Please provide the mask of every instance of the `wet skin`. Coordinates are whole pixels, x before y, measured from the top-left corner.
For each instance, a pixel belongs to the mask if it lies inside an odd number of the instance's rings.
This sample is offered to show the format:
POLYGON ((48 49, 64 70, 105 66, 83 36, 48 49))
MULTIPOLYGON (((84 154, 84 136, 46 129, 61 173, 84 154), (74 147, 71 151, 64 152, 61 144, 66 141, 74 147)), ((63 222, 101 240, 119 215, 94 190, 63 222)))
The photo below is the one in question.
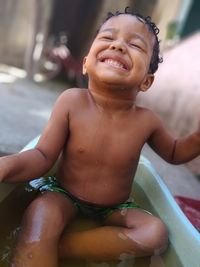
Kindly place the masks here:
POLYGON ((103 24, 90 49, 84 60, 83 72, 87 74, 89 79, 88 89, 70 89, 63 92, 56 102, 49 121, 35 149, 10 156, 0 158, 0 181, 4 180, 9 182, 22 181, 40 176, 50 169, 60 155, 60 161, 57 176, 63 187, 70 191, 76 196, 86 201, 105 206, 122 202, 128 198, 132 181, 140 154, 141 149, 146 141, 162 157, 167 161, 176 164, 183 163, 190 160, 199 155, 199 130, 187 137, 177 141, 175 146, 175 139, 167 131, 158 117, 148 109, 137 107, 135 103, 137 94, 148 90, 153 81, 154 77, 149 71, 149 65, 151 58, 154 41, 154 37, 145 24, 133 16, 129 15, 122 15, 112 18, 103 24))
POLYGON ((62 154, 58 176, 62 186, 81 199, 98 205, 107 206, 120 203, 126 200, 129 195, 133 176, 134 176, 141 150, 145 142, 149 143, 153 149, 169 162, 173 160, 172 153, 174 145, 174 138, 166 131, 158 118, 149 110, 137 107, 134 102, 138 91, 146 91, 151 85, 153 81, 153 75, 148 73, 154 42, 154 38, 145 25, 133 16, 122 15, 108 20, 102 27, 96 37, 84 62, 83 70, 89 77, 89 90, 71 89, 63 93, 55 106, 51 119, 47 128, 40 140, 37 147, 46 155, 54 155, 59 143, 65 144, 62 154), (57 114, 59 114, 59 121, 57 121, 57 114))
MULTIPOLYGON (((69 123, 70 127, 70 132, 67 144, 63 152, 58 173, 58 177, 61 182, 62 186, 81 199, 93 203, 100 205, 107 206, 120 203, 128 199, 131 188, 132 179, 134 175, 137 165, 141 149, 144 143, 149 137, 153 130, 152 125, 147 122, 152 120, 152 114, 143 109, 134 107, 133 104, 126 100, 127 107, 120 108, 120 112, 113 112, 109 107, 109 111, 105 111, 94 99, 94 95, 87 90, 79 90, 67 91, 67 97, 70 98, 75 94, 79 94, 74 102, 70 101, 72 104, 69 115, 71 119, 69 123)), ((107 99, 106 105, 111 106, 107 99)), ((118 100, 114 100, 115 104, 118 105, 118 100)))
MULTIPOLYGON (((158 117, 148 109, 137 107, 135 103, 137 94, 149 89, 154 79, 153 75, 149 71, 149 64, 151 59, 153 46, 155 39, 144 23, 129 15, 120 15, 110 19, 104 23, 94 41, 87 55, 84 59, 83 72, 88 75, 89 80, 88 89, 70 89, 63 92, 56 102, 49 121, 35 149, 0 159, 1 172, 0 181, 4 180, 9 182, 24 181, 28 178, 35 178, 40 176, 50 169, 59 156, 57 177, 63 187, 80 199, 98 206, 109 206, 123 202, 128 199, 130 193, 132 181, 135 173, 142 147, 146 142, 162 157, 167 161, 175 164, 187 162, 200 154, 200 130, 183 139, 176 141, 167 131, 158 117)), ((117 259, 124 252, 138 256, 150 255, 157 251, 162 251, 167 242, 167 231, 161 220, 140 210, 132 209, 123 214, 119 211, 115 212, 103 222, 108 226, 66 237, 60 238, 64 228, 76 214, 75 208, 67 198, 56 193, 48 192, 35 199, 26 212, 23 221, 22 232, 17 246, 14 263, 16 267, 18 258, 27 263, 28 267, 37 266, 48 267, 57 266, 57 254, 58 240, 60 243, 59 252, 61 256, 80 258, 89 257, 97 259, 117 259), (37 256, 30 260, 26 258, 28 251, 37 256), (78 244, 86 244, 79 249, 78 244), (38 244, 33 243, 37 239, 38 244)))
MULTIPOLYGON (((89 77, 89 90, 81 90, 77 89, 69 90, 61 96, 64 100, 65 104, 57 104, 54 110, 57 113, 63 112, 64 119, 60 131, 63 131, 64 124, 68 123, 68 130, 69 134, 62 155, 58 177, 61 182, 62 186, 81 199, 93 203, 100 205, 107 206, 120 203, 124 201, 128 198, 131 188, 132 178, 136 169, 141 149, 144 144, 150 136, 153 130, 153 126, 145 122, 151 120, 151 116, 147 111, 135 106, 135 97, 142 82, 142 89, 151 81, 152 75, 147 74, 152 51, 153 39, 152 34, 147 30, 145 25, 137 20, 126 16, 126 24, 123 17, 120 21, 112 19, 103 26, 93 43, 91 48, 84 62, 84 69, 89 77), (120 29, 118 23, 123 26, 120 29), (67 123, 65 118, 69 118, 67 123)), ((37 146, 43 151, 43 139, 45 144, 48 142, 42 138, 37 146)), ((55 121, 52 117, 52 127, 55 127, 55 121)))

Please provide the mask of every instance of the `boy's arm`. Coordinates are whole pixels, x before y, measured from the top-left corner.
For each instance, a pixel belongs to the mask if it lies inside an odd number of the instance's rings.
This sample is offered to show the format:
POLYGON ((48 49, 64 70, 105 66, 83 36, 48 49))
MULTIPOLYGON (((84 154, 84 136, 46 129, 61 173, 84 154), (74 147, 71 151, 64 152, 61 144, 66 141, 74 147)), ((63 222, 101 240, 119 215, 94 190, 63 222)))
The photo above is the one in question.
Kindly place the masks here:
POLYGON ((50 161, 48 161, 38 149, 32 149, 23 152, 3 157, 0 158, 0 182, 21 182, 30 180, 38 177, 45 173, 51 166, 50 161))
POLYGON ((68 135, 68 122, 69 104, 68 93, 64 92, 57 100, 54 107, 50 118, 48 123, 35 148, 23 152, 8 156, 2 157, 0 159, 0 182, 4 181, 7 182, 20 182, 30 180, 38 177, 44 174, 51 168, 58 157, 63 147, 65 142, 68 135))
POLYGON ((168 162, 174 164, 182 164, 187 162, 191 160, 200 155, 200 124, 199 122, 199 127, 197 131, 184 138, 176 139, 170 135, 163 125, 161 121, 156 117, 153 118, 154 127, 155 127, 148 141, 148 143, 157 154, 158 154, 168 162))

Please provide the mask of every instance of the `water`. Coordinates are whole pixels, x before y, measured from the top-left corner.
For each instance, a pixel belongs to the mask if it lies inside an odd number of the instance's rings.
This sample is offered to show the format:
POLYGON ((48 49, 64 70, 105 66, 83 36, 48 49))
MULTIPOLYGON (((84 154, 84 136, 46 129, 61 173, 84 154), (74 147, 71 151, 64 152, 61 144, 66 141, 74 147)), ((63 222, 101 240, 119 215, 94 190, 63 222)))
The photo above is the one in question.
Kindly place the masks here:
MULTIPOLYGON (((13 246, 20 228, 20 223, 22 216, 24 210, 35 194, 34 192, 26 192, 20 187, 15 190, 4 200, 0 204, 0 211, 1 215, 0 226, 0 267, 9 267, 9 259, 11 252, 13 246)), ((76 261, 60 262, 59 267, 183 267, 180 262, 174 250, 172 245, 170 244, 168 249, 166 253, 160 257, 155 256, 150 258, 131 259, 122 257, 121 261, 105 262, 92 262, 76 261)), ((87 219, 80 218, 71 225, 71 230, 81 229, 82 230, 97 226, 95 222, 88 221, 87 219)), ((146 209, 152 212, 153 210, 148 200, 144 195, 141 199, 142 189, 136 187, 134 194, 135 198, 140 197, 138 202, 146 209)))

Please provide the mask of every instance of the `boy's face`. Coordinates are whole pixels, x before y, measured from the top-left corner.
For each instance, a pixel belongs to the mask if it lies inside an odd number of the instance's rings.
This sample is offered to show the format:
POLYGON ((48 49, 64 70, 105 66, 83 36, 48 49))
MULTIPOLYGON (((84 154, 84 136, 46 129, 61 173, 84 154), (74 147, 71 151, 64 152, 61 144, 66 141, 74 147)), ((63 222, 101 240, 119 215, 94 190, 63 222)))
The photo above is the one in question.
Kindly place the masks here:
POLYGON ((150 63, 155 39, 153 35, 144 23, 138 20, 135 16, 123 14, 111 18, 102 25, 99 32, 93 42, 87 57, 85 57, 83 68, 84 72, 88 74, 89 80, 89 85, 93 86, 96 83, 102 82, 111 85, 118 85, 124 88, 136 88, 143 91, 148 89, 153 81, 153 75, 148 73, 150 63))

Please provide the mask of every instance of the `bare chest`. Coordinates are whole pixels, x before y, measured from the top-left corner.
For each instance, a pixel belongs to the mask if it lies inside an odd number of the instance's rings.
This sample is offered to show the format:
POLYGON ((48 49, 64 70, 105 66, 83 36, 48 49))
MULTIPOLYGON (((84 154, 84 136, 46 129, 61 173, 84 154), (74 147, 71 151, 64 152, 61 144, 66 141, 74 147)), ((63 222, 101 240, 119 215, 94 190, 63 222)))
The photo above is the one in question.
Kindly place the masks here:
POLYGON ((70 123, 70 134, 67 147, 69 153, 79 158, 88 159, 96 161, 106 162, 107 164, 112 162, 119 165, 123 165, 128 163, 132 163, 138 160, 141 150, 148 136, 148 130, 142 122, 137 118, 134 119, 134 115, 113 117, 102 114, 90 114, 86 112, 74 117, 74 119, 70 123))

